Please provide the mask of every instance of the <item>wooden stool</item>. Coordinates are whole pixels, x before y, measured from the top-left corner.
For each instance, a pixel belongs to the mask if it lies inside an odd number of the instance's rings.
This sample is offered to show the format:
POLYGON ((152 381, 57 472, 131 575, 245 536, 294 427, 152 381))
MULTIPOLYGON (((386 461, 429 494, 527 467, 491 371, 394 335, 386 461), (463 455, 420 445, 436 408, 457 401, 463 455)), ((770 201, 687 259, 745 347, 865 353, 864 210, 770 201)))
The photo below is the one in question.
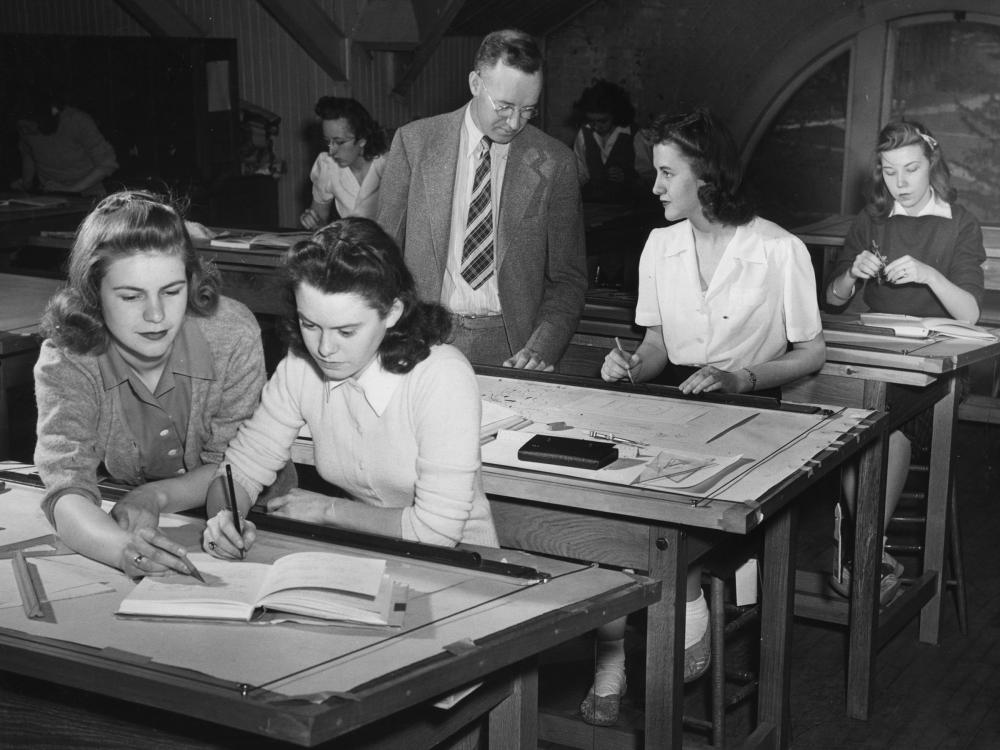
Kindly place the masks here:
MULTIPOLYGON (((911 556, 923 559, 923 531, 926 527, 927 480, 929 469, 928 464, 917 463, 911 464, 909 478, 918 478, 919 489, 907 489, 901 493, 900 502, 888 526, 889 538, 886 544, 886 550, 898 557, 911 556), (892 532, 907 531, 907 539, 893 539, 892 532)), ((959 523, 956 482, 953 475, 947 499, 946 512, 949 576, 945 577, 942 570, 942 586, 954 592, 960 632, 965 636, 968 631, 967 602, 959 523)), ((901 578, 902 583, 911 583, 913 578, 901 578)))
POLYGON ((710 589, 709 599, 712 660, 710 667, 710 720, 685 715, 683 719, 685 726, 710 733, 713 747, 725 748, 726 716, 728 710, 756 695, 758 687, 758 677, 756 673, 746 670, 727 669, 725 657, 726 640, 760 619, 760 603, 738 606, 726 600, 727 581, 735 581, 735 573, 750 557, 745 548, 739 551, 723 550, 721 554, 710 553, 703 562, 703 576, 710 589), (733 688, 726 690, 731 682, 733 688))

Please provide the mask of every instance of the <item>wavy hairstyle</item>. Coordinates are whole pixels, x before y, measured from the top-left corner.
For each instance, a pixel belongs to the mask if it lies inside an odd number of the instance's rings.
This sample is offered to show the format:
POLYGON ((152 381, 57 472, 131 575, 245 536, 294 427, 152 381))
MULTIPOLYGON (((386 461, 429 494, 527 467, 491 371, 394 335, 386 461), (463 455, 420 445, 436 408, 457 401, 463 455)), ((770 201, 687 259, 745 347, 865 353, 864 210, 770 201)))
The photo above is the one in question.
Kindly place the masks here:
POLYGON ((220 280, 217 269, 199 259, 180 213, 156 195, 139 191, 122 191, 104 198, 83 221, 77 230, 69 259, 67 285, 49 300, 41 325, 43 334, 60 347, 77 354, 99 354, 105 352, 110 339, 101 308, 100 287, 110 265, 118 259, 144 253, 160 253, 182 258, 188 285, 187 313, 198 316, 212 315, 218 304, 220 280))
POLYGON ((340 98, 332 96, 323 96, 317 102, 314 109, 317 116, 322 120, 346 119, 356 139, 365 139, 363 157, 369 161, 386 152, 388 148, 386 133, 363 106, 356 100, 352 98, 340 98))
POLYGON ((735 143, 728 129, 706 109, 700 108, 688 114, 676 116, 662 116, 654 122, 654 145, 674 144, 689 162, 696 177, 706 183, 698 189, 698 196, 705 215, 710 221, 736 226, 748 223, 755 215, 754 206, 744 190, 742 168, 735 143))
POLYGON ((886 124, 879 133, 873 159, 867 209, 874 218, 884 218, 888 216, 894 204, 894 199, 885 183, 882 173, 882 163, 881 158, 883 153, 910 145, 919 145, 930 164, 930 185, 941 198, 950 203, 956 200, 957 192, 951 183, 950 171, 939 143, 924 125, 916 121, 898 120, 886 124))
POLYGON ((361 217, 350 217, 333 222, 315 233, 310 239, 301 241, 292 246, 285 257, 286 293, 289 309, 282 322, 283 333, 291 351, 311 361, 300 330, 294 294, 300 284, 307 284, 326 294, 357 293, 384 319, 397 299, 403 304, 403 311, 396 325, 387 330, 378 350, 382 367, 392 373, 405 374, 429 355, 431 346, 448 341, 452 326, 450 313, 440 304, 419 301, 414 280, 396 243, 375 221, 361 217))
POLYGON ((494 67, 499 61, 526 74, 534 74, 542 68, 543 56, 535 39, 527 33, 518 29, 502 29, 490 33, 481 42, 474 59, 473 69, 479 73, 494 67))

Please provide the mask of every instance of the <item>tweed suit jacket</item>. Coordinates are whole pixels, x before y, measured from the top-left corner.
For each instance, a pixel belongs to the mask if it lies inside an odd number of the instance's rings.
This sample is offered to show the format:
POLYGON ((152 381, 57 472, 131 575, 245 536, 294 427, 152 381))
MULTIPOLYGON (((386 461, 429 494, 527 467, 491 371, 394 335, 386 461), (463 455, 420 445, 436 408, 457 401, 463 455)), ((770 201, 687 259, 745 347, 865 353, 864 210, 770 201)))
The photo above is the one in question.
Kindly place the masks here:
MULTIPOLYGON (((551 364, 558 362, 578 325, 587 285, 582 207, 575 158, 568 147, 529 124, 510 143, 499 208, 495 239, 497 276, 502 315, 511 349, 515 353, 527 346, 551 364)), ((400 244, 422 299, 440 302, 448 255, 453 193, 460 143, 460 134, 466 106, 457 111, 409 123, 396 131, 381 185, 379 223, 400 244)))

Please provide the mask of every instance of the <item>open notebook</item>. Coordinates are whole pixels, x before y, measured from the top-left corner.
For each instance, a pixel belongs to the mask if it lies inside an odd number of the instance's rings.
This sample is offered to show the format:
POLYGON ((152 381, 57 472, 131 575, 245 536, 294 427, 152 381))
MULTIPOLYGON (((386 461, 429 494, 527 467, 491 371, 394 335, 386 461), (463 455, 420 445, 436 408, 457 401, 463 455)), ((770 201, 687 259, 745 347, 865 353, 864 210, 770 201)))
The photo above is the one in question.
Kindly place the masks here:
POLYGON ((989 331, 981 327, 950 318, 934 317, 921 318, 916 316, 881 313, 862 313, 860 317, 862 325, 877 328, 891 329, 897 337, 924 338, 936 334, 958 338, 965 338, 996 342, 997 337, 989 331))
POLYGON ((407 586, 395 582, 386 572, 386 560, 325 552, 300 552, 283 556, 272 564, 225 561, 200 553, 189 556, 207 581, 203 584, 190 576, 179 574, 145 578, 126 596, 117 610, 117 614, 147 617, 239 620, 248 622, 270 612, 295 615, 270 619, 290 619, 300 622, 332 622, 371 626, 401 626, 408 593, 407 586))

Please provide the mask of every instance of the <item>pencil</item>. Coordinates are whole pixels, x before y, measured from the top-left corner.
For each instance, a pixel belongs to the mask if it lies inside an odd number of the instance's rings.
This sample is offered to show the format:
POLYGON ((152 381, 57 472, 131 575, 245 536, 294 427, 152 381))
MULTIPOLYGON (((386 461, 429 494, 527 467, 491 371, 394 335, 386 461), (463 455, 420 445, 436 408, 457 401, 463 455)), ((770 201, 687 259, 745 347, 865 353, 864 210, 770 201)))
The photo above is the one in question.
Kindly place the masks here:
MULTIPOLYGON (((232 476, 231 465, 226 463, 226 475, 229 507, 232 514, 234 527, 238 535, 242 537, 241 521, 236 500, 235 488, 232 476)), ((240 553, 241 559, 245 559, 245 549, 241 548, 240 553)))
MULTIPOLYGON (((621 342, 618 336, 614 338, 616 347, 621 354, 625 357, 627 361, 630 361, 631 355, 626 352, 622 346, 621 342)), ((630 383, 634 384, 635 382, 631 370, 631 365, 626 368, 627 373, 630 383)))
POLYGON ((202 583, 206 583, 204 577, 196 567, 189 559, 185 552, 183 559, 190 575, 202 583))
POLYGON ((20 595, 25 614, 28 618, 35 619, 43 617, 41 602, 25 558, 21 550, 17 550, 14 555, 12 560, 15 579, 20 595))

